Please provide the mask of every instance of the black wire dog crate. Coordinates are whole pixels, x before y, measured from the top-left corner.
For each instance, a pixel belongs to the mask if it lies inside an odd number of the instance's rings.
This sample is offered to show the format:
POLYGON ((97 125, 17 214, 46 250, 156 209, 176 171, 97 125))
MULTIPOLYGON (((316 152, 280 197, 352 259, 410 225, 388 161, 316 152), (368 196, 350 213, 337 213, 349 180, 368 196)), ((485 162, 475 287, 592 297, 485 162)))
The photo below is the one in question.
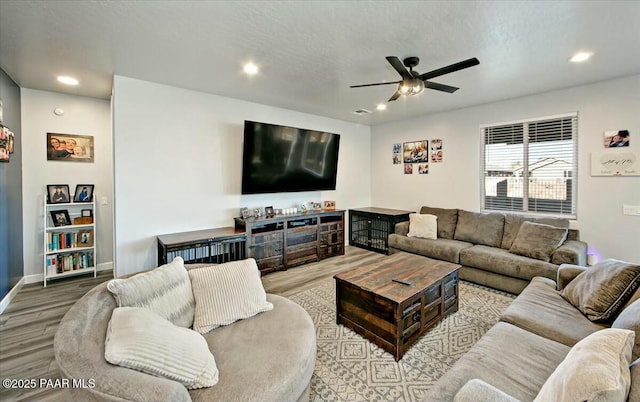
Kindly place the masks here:
POLYGON ((388 254, 388 236, 394 232, 396 224, 402 222, 409 220, 409 214, 414 213, 411 211, 398 210, 370 207, 353 209, 349 209, 349 245, 358 247, 385 254, 388 254))
POLYGON ((163 235, 157 236, 158 248, 158 265, 162 265, 172 261, 175 257, 179 256, 183 258, 186 263, 221 263, 246 259, 246 234, 230 227, 212 229, 163 235))

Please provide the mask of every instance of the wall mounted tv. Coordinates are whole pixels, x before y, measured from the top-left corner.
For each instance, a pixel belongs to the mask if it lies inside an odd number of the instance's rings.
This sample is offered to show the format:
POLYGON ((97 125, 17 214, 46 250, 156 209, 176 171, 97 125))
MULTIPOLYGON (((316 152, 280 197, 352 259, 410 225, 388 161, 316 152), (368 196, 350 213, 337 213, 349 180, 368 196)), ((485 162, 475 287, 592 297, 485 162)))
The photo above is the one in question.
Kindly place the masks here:
POLYGON ((326 132, 303 129, 245 120, 244 133, 242 184, 242 194, 251 194, 331 190, 335 190, 337 170, 340 135, 326 132))

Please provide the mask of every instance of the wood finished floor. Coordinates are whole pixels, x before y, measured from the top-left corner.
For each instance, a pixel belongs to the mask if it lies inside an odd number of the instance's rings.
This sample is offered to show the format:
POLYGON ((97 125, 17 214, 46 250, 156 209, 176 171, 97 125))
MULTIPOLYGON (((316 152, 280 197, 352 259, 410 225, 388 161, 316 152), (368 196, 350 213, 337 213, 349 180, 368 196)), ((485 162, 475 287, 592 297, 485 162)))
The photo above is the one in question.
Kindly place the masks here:
MULTIPOLYGON (((46 288, 39 284, 31 284, 23 287, 0 316, 0 378, 26 379, 61 378, 53 351, 53 341, 59 322, 73 304, 89 290, 99 284, 112 278, 111 272, 101 272, 96 279, 89 275, 62 279, 50 282, 46 288)), ((262 279, 266 292, 289 296, 313 287, 336 274, 360 264, 382 258, 382 255, 353 247, 346 247, 345 255, 265 275, 262 279)), ((0 387, 0 401, 70 401, 69 394, 62 390, 56 389, 10 390, 0 387)))

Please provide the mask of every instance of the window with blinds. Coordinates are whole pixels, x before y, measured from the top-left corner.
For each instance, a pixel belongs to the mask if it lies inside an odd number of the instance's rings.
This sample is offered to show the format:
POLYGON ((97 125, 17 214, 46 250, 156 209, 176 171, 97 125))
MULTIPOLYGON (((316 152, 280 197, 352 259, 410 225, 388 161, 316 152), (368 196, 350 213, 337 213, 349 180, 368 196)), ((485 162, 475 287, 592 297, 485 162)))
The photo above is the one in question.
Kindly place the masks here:
POLYGON ((576 156, 577 114, 572 114, 529 120, 506 124, 482 126, 481 169, 481 191, 482 209, 488 211, 511 211, 535 214, 559 215, 575 219, 576 213, 576 186, 577 160, 576 156))

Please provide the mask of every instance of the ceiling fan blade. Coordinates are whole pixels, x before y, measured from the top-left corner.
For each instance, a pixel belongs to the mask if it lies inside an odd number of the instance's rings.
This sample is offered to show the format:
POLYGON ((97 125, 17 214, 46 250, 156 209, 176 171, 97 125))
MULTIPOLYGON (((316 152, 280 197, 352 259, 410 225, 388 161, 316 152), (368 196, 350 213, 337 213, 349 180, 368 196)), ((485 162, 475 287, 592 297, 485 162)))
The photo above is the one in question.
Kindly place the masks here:
POLYGON ((458 90, 459 88, 438 83, 427 81, 424 82, 426 88, 432 89, 449 93, 452 93, 458 90))
POLYGON ((399 90, 397 90, 388 101, 394 101, 399 98, 401 94, 399 90))
POLYGON ((393 82, 377 83, 369 84, 355 85, 349 87, 351 88, 365 87, 374 86, 384 85, 393 84, 397 84, 401 82, 402 81, 395 81, 397 82, 393 82))
POLYGON ((428 72, 420 75, 420 79, 426 80, 457 71, 481 64, 477 58, 471 58, 451 65, 428 72))
POLYGON ((412 76, 401 61, 396 57, 394 56, 387 56, 386 59, 392 66, 402 77, 404 79, 409 79, 413 78, 412 76))

